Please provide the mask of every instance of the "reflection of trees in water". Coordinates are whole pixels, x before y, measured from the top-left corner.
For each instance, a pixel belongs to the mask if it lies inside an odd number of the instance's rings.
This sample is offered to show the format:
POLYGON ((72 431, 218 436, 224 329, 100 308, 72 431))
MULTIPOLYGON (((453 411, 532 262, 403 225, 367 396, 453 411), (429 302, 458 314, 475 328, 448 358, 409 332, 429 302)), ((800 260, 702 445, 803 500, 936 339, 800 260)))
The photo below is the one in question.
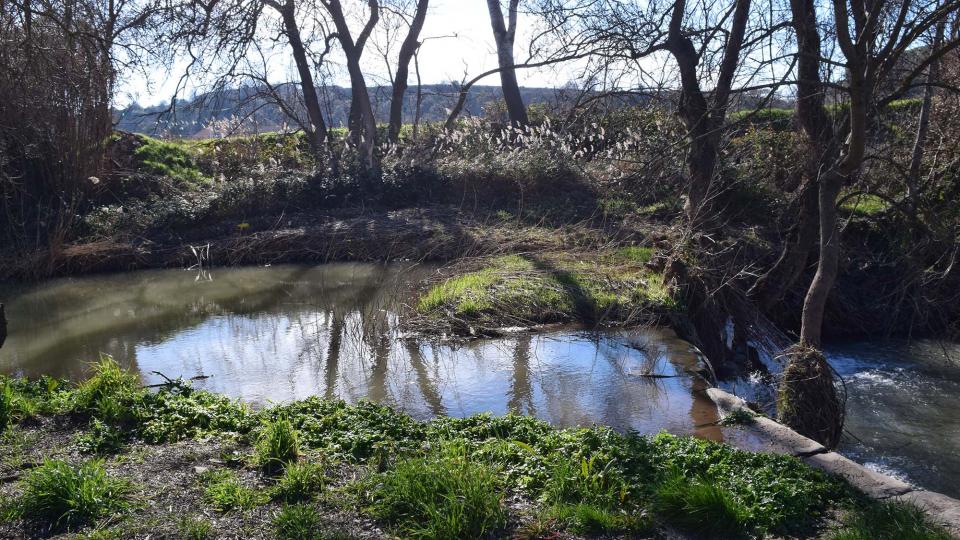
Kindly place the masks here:
POLYGON ((522 414, 536 415, 536 411, 533 401, 533 394, 530 365, 532 335, 524 334, 517 338, 512 357, 512 378, 508 396, 507 406, 510 411, 522 414))
POLYGON ((416 342, 412 340, 404 340, 403 342, 412 368, 413 368, 418 387, 432 415, 437 416, 441 416, 446 414, 446 409, 443 404, 441 396, 434 384, 426 368, 420 345, 416 342))
POLYGON ((333 399, 336 395, 336 387, 342 341, 344 330, 344 314, 336 309, 330 312, 329 320, 330 320, 329 340, 326 357, 324 377, 325 385, 324 395, 326 399, 333 399))

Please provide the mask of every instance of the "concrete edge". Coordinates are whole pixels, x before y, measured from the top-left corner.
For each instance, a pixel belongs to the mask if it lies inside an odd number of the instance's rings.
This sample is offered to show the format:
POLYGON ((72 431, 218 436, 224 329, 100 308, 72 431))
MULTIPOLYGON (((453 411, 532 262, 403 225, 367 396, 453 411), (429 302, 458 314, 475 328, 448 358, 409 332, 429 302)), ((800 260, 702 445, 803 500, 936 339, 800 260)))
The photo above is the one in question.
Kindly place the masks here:
MULTIPOLYGON (((760 451, 791 455, 801 459, 810 466, 841 477, 864 494, 878 500, 896 500, 912 504, 926 511, 931 520, 942 525, 956 538, 960 539, 960 501, 942 494, 925 490, 865 467, 835 452, 829 451, 822 445, 769 418, 757 416, 752 423, 740 426, 766 443, 760 451)), ((738 410, 751 410, 742 398, 718 388, 709 388, 705 392, 724 416, 738 410)), ((757 448, 743 448, 756 452, 757 448)))

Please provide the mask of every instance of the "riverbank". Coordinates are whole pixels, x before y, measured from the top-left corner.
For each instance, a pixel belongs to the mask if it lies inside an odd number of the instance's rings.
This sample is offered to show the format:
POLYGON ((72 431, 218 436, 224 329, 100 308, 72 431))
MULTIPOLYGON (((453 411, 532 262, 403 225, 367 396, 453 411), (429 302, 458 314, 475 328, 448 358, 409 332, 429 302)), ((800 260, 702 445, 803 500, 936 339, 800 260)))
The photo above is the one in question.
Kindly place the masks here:
POLYGON ((254 411, 241 403, 174 383, 150 392, 110 361, 100 361, 95 376, 76 386, 47 379, 32 382, 16 379, 5 382, 0 408, 11 422, 2 437, 3 536, 126 538, 148 533, 162 537, 215 538, 297 538, 464 537, 577 538, 599 535, 641 537, 714 535, 719 537, 894 538, 950 538, 946 533, 927 523, 921 512, 899 502, 878 502, 862 495, 842 479, 817 471, 793 456, 739 451, 722 444, 664 434, 653 437, 621 434, 602 427, 563 430, 524 416, 445 418, 421 423, 388 408, 364 402, 354 406, 313 398, 254 411))

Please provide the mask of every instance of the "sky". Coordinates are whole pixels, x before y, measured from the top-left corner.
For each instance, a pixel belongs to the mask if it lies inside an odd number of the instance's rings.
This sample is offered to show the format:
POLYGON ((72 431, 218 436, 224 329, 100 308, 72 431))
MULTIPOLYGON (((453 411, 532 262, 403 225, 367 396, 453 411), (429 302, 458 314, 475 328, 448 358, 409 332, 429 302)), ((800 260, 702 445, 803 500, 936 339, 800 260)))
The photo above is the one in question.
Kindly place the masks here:
MULTIPOLYGON (((432 0, 421 38, 424 43, 419 54, 420 71, 424 84, 443 83, 463 79, 465 70, 469 78, 496 66, 495 48, 485 0, 432 0)), ((116 103, 122 107, 134 101, 145 106, 169 102, 179 77, 175 67, 173 73, 158 69, 146 76, 133 76, 121 82, 116 103)), ((570 79, 553 69, 538 70, 520 70, 517 75, 522 86, 561 87, 570 79)), ((375 51, 369 50, 363 54, 369 75, 367 84, 388 83, 382 60, 377 60, 375 51)), ((293 71, 292 61, 281 51, 271 62, 271 80, 278 82, 291 79, 293 71)), ((518 62, 524 58, 523 44, 525 40, 524 29, 528 29, 533 22, 521 15, 519 20, 515 54, 518 62)), ((499 78, 492 74, 479 84, 499 86, 499 78)), ((336 83, 346 86, 350 81, 344 77, 336 83)), ((413 66, 411 66, 411 84, 414 83, 413 66)))

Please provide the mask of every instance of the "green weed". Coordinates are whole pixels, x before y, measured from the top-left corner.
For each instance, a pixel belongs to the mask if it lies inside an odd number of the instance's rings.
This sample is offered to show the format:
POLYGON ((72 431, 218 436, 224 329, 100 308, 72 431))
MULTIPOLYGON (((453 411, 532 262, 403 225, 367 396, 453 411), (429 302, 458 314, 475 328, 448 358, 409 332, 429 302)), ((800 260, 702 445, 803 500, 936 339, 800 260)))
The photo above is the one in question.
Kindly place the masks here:
POLYGON ((654 505, 656 513, 668 523, 681 530, 705 537, 726 538, 733 538, 747 535, 749 522, 749 512, 735 499, 731 493, 719 486, 700 480, 689 480, 682 476, 677 476, 667 480, 658 488, 654 505))
POLYGON ((13 418, 14 396, 12 386, 5 380, 0 380, 0 434, 4 431, 8 425, 12 424, 13 418))
POLYGON ((209 521, 200 517, 189 516, 180 520, 178 524, 178 532, 181 538, 188 540, 205 540, 211 536, 213 526, 209 521))
POLYGON ((321 521, 315 509, 308 505, 302 504, 283 506, 272 521, 276 533, 276 537, 280 540, 318 540, 322 538, 320 529, 321 521))
POLYGON ((498 480, 496 470, 486 464, 473 461, 461 447, 448 447, 425 457, 405 460, 379 478, 380 482, 374 492, 372 510, 375 516, 392 524, 403 537, 439 539, 480 538, 502 527, 507 520, 503 505, 502 486, 498 480))
POLYGON ((138 397, 143 392, 136 374, 123 370, 109 355, 102 355, 98 361, 93 366, 93 376, 78 385, 73 394, 75 409, 81 412, 89 412, 105 420, 114 421, 122 419, 128 416, 129 412, 126 408, 127 404, 138 397))
POLYGON ((848 513, 845 517, 843 527, 838 531, 829 536, 830 540, 947 540, 951 538, 950 534, 929 522, 925 512, 913 505, 888 501, 869 501, 848 513))
POLYGON ((296 461, 300 455, 300 445, 299 436, 288 419, 281 418, 274 421, 268 421, 264 426, 258 438, 256 445, 256 461, 265 470, 273 472, 280 470, 288 464, 296 461))
POLYGON ((47 525, 57 529, 70 529, 88 524, 97 519, 127 509, 130 505, 124 496, 129 488, 126 482, 108 477, 100 461, 90 461, 75 467, 61 460, 47 460, 29 473, 23 481, 23 492, 15 506, 17 513, 26 519, 47 525))
POLYGON ((253 489, 243 486, 236 474, 228 470, 206 472, 203 479, 206 483, 204 494, 206 500, 217 509, 221 511, 238 510, 248 510, 269 502, 265 494, 253 489))
POLYGON ((274 490, 274 497, 289 502, 308 500, 323 489, 326 481, 324 468, 317 463, 292 463, 286 467, 274 490))
POLYGON ((757 415, 751 411, 741 408, 733 411, 723 417, 719 423, 721 425, 725 426, 748 425, 753 424, 757 415))

